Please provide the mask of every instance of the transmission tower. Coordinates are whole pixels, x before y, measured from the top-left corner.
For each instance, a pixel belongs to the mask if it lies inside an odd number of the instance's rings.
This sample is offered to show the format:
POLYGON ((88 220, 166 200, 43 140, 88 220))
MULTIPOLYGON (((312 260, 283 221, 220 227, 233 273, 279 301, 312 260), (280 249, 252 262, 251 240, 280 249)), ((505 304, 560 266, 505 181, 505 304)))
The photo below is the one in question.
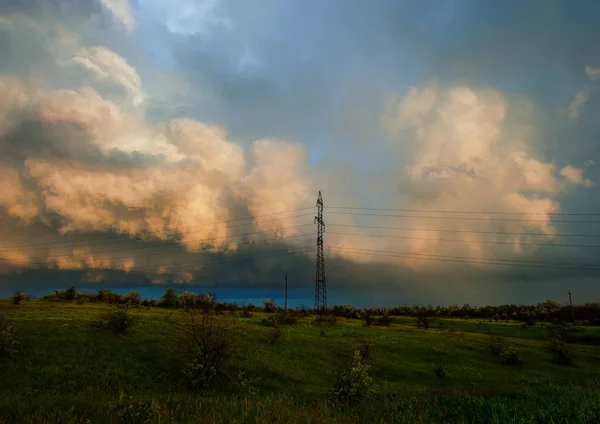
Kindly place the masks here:
POLYGON ((325 228, 325 224, 323 220, 323 200, 321 192, 320 190, 318 195, 317 204, 318 215, 315 218, 314 222, 318 224, 317 245, 316 279, 315 292, 315 310, 319 311, 327 308, 327 297, 326 282, 324 261, 323 242, 323 235, 325 228))

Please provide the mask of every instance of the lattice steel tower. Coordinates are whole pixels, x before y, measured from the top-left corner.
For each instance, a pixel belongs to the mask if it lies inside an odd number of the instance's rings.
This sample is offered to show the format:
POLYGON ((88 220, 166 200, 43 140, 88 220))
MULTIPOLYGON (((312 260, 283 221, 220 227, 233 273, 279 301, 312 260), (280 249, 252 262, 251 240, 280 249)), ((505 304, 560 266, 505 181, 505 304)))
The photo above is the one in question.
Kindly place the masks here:
POLYGON ((323 245, 323 235, 325 228, 325 224, 323 220, 323 200, 321 191, 319 191, 316 205, 317 205, 318 214, 315 218, 314 222, 318 224, 317 249, 316 275, 315 296, 315 310, 327 309, 327 296, 325 272, 323 245))

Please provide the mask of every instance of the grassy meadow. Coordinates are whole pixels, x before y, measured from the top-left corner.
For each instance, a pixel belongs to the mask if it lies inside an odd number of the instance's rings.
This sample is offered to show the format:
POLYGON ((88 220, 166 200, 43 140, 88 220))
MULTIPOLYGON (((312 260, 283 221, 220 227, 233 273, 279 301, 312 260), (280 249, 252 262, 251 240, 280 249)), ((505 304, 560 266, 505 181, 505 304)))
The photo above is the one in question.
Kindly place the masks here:
POLYGON ((392 317, 390 325, 367 327, 362 320, 338 318, 336 324, 318 325, 314 316, 299 317, 294 325, 268 326, 267 313, 253 312, 249 317, 225 312, 218 316, 233 332, 237 347, 219 375, 202 391, 191 390, 182 380, 180 355, 175 346, 175 323, 182 322, 187 312, 182 308, 174 309, 141 307, 130 310, 136 324, 120 335, 98 322, 98 315, 116 307, 101 303, 84 304, 30 300, 14 305, 7 300, 0 300, 0 309, 14 331, 18 351, 12 357, 0 358, 0 423, 106 423, 129 422, 195 423, 600 423, 600 327, 588 326, 570 332, 568 347, 572 364, 557 364, 548 350, 547 326, 540 323, 528 327, 512 322, 469 319, 436 319, 428 329, 419 328, 412 317, 392 317), (374 395, 361 402, 336 402, 331 400, 330 391, 335 384, 338 373, 351 358, 356 347, 366 343, 373 347, 364 361, 372 378, 374 395), (514 347, 522 356, 522 364, 509 365, 490 352, 490 334, 502 336, 503 344, 514 347))

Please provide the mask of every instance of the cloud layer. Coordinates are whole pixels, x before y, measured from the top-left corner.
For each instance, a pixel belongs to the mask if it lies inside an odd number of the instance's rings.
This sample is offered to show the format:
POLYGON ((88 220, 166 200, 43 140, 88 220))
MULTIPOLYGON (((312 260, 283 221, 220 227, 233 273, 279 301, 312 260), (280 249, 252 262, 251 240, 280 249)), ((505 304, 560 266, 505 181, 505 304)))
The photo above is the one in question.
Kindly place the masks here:
POLYGON ((435 21, 457 39, 450 16, 465 17, 463 9, 398 8, 391 3, 359 10, 315 3, 314 38, 284 38, 302 28, 296 17, 314 13, 297 5, 250 9, 223 2, 185 2, 172 10, 159 3, 103 0, 97 9, 74 2, 69 12, 50 0, 42 8, 11 6, 0 22, 0 74, 0 272, 26 277, 31 269, 78 273, 80 280, 92 283, 118 278, 127 281, 269 285, 283 269, 294 270, 304 285, 314 279, 314 203, 319 189, 325 194, 327 271, 334 286, 405 290, 434 299, 444 275, 448 291, 460 297, 485 278, 491 291, 506 292, 499 281, 536 281, 550 276, 548 270, 491 267, 484 261, 525 261, 541 264, 596 261, 590 250, 555 246, 566 243, 561 234, 579 231, 582 224, 565 225, 565 214, 575 206, 590 210, 596 184, 593 149, 586 143, 568 155, 551 147, 579 142, 568 128, 582 121, 582 133, 592 140, 596 127, 583 118, 594 110, 594 85, 600 74, 586 55, 575 67, 581 78, 556 100, 553 111, 530 91, 507 87, 490 72, 489 79, 498 85, 483 84, 474 64, 467 79, 455 77, 456 57, 470 58, 472 51, 457 49, 455 57, 444 57, 447 67, 430 53, 445 40, 408 25, 398 34, 389 18, 411 12, 420 22, 435 21), (364 36, 354 39, 344 26, 361 24, 364 36), (402 58, 389 59, 392 45, 399 45, 402 58), (276 256, 302 248, 308 252, 287 256, 276 256), (327 15, 340 18, 327 26, 327 15))

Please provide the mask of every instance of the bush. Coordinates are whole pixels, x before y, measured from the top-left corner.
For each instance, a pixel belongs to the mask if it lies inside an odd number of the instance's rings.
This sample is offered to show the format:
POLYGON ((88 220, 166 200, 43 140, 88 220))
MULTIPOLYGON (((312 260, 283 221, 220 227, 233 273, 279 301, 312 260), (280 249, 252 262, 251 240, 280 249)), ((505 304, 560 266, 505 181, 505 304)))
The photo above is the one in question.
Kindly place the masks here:
POLYGON ((385 309, 381 317, 377 319, 376 324, 382 326, 389 326, 391 322, 391 318, 389 314, 389 310, 387 309, 385 309))
POLYGON ((503 364, 510 365, 521 365, 523 361, 522 355, 515 346, 509 346, 507 350, 501 354, 501 359, 503 364))
POLYGON ((264 312, 268 313, 272 313, 273 312, 276 310, 276 306, 274 302, 275 301, 270 300, 272 299, 266 298, 263 304, 263 306, 264 312))
POLYGON ((14 305, 19 305, 21 302, 29 299, 29 295, 28 294, 17 291, 12 297, 11 295, 11 300, 14 305))
POLYGON ((192 292, 185 291, 178 296, 178 297, 184 307, 190 309, 195 307, 198 299, 198 295, 197 294, 192 292))
POLYGON ((186 313, 183 324, 176 324, 178 331, 177 346, 185 362, 183 369, 183 375, 185 380, 193 390, 201 390, 207 388, 214 378, 221 374, 223 367, 230 356, 234 347, 234 337, 228 322, 222 319, 217 319, 213 314, 205 313, 193 309, 186 313))
POLYGON ((553 361, 559 364, 568 365, 572 363, 572 358, 569 351, 566 341, 561 339, 554 338, 549 340, 548 349, 553 355, 553 361))
POLYGON ((0 312, 0 357, 10 357, 17 352, 18 341, 14 338, 14 329, 10 326, 8 321, 4 315, 0 312))
POLYGON ((276 324, 281 325, 294 325, 298 322, 296 318, 291 312, 287 311, 277 311, 272 317, 272 318, 276 324))
POLYGON ((242 309, 240 316, 244 318, 251 318, 252 316, 252 315, 249 308, 247 307, 246 307, 242 309))
POLYGON ((60 301, 60 296, 55 293, 51 293, 44 295, 42 298, 42 300, 47 301, 60 301))
POLYGON ((163 302, 161 302, 164 307, 172 308, 177 306, 177 296, 176 292, 174 288, 167 288, 164 295, 161 297, 162 301, 163 302))
POLYGON ((417 327, 419 328, 428 329, 430 326, 430 321, 429 317, 425 316, 418 316, 416 317, 417 323, 417 327))
POLYGON ((70 300, 71 301, 75 299, 77 294, 75 287, 71 286, 68 288, 63 292, 61 292, 61 297, 66 300, 70 300))
POLYGON ((108 327, 112 330, 117 333, 124 333, 131 328, 134 324, 134 319, 126 308, 120 308, 105 313, 100 316, 101 320, 107 322, 108 327))
POLYGON ((132 306, 139 306, 141 303, 140 297, 140 293, 137 291, 132 291, 124 297, 126 303, 132 306))
POLYGON ((362 363, 361 353, 357 348, 354 352, 353 357, 349 364, 344 367, 338 374, 333 388, 329 392, 329 397, 332 401, 341 403, 354 404, 360 403, 367 399, 371 398, 376 392, 377 387, 374 383, 372 378, 369 374, 370 366, 362 363))
POLYGON ((363 338, 359 343, 357 347, 357 349, 360 354, 361 359, 366 359, 370 357, 374 344, 373 339, 367 338, 363 338))
POLYGON ((315 318, 314 322, 316 326, 317 325, 336 325, 337 321, 337 316, 333 314, 318 314, 315 318))
POLYGON ((271 329, 269 333, 269 342, 272 344, 274 344, 280 340, 281 338, 282 332, 281 334, 281 329, 277 327, 271 329))
POLYGON ((256 395, 257 391, 254 385, 254 380, 246 376, 245 372, 241 371, 237 374, 236 383, 236 387, 238 391, 244 396, 252 396, 256 395))
POLYGON ((499 356, 503 353, 504 349, 503 343, 501 338, 497 336, 491 335, 489 340, 488 347, 493 356, 499 356))
POLYGON ((433 370, 435 375, 441 378, 446 376, 446 373, 442 365, 440 364, 433 368, 433 370))
POLYGON ((366 326, 369 327, 372 325, 373 321, 373 315, 371 310, 370 309, 366 309, 362 311, 361 312, 361 317, 365 323, 366 326))
POLYGON ((116 401, 109 404, 109 411, 117 414, 121 422, 125 423, 134 422, 143 422, 141 423, 153 422, 159 418, 161 414, 161 409, 159 403, 154 399, 150 400, 150 401, 138 399, 137 400, 131 396, 126 396, 122 390, 121 391, 116 401))
POLYGON ((203 294, 199 299, 198 302, 199 306, 203 313, 207 314, 211 312, 215 307, 215 300, 213 296, 207 294, 203 294))

